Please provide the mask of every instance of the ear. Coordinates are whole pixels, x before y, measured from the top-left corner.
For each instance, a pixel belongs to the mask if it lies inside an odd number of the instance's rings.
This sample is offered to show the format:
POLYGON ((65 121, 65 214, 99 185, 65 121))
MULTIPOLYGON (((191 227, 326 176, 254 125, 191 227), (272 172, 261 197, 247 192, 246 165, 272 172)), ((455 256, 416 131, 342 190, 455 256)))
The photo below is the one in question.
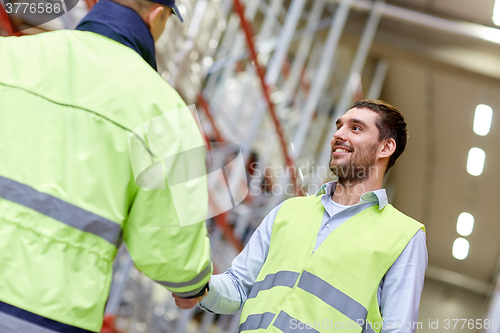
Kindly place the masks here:
POLYGON ((158 4, 153 6, 149 11, 146 16, 145 21, 149 27, 155 43, 158 41, 165 29, 166 24, 167 20, 170 15, 165 11, 167 7, 158 4))
POLYGON ((148 12, 146 19, 146 23, 152 28, 157 25, 159 20, 161 21, 161 15, 164 10, 165 9, 161 6, 154 6, 154 8, 148 12))
POLYGON ((379 158, 388 158, 395 152, 396 148, 396 143, 394 139, 393 138, 389 138, 389 139, 384 140, 381 142, 381 146, 379 148, 379 158))

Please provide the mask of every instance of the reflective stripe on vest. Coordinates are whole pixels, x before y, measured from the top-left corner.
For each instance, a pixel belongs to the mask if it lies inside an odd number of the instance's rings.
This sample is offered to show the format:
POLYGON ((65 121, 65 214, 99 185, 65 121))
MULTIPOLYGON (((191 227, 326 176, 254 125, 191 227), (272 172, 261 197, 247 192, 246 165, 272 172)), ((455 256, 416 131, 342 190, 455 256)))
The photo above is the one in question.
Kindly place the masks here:
MULTIPOLYGON (((154 281, 166 287, 171 288, 180 288, 190 286, 196 284, 204 279, 207 275, 211 273, 212 269, 211 263, 209 263, 198 275, 189 281, 177 283, 173 282, 159 281, 154 281)), ((188 292, 176 292, 175 294, 182 297, 189 297, 198 294, 206 286, 204 285, 199 288, 195 290, 188 292)))
POLYGON ((303 332, 312 333, 321 333, 313 328, 308 326, 304 323, 294 318, 285 312, 281 311, 273 324, 273 326, 281 330, 282 332, 287 333, 303 332))
POLYGON ((94 333, 87 330, 62 323, 30 312, 0 301, 0 332, 19 333, 94 333))
POLYGON ((255 314, 248 316, 247 320, 239 326, 239 332, 242 332, 248 330, 266 329, 270 324, 274 318, 275 314, 270 312, 266 312, 266 313, 259 314, 255 314))
MULTIPOLYGON (((314 295, 355 322, 366 322, 368 310, 358 302, 320 278, 310 272, 304 271, 298 283, 298 287, 314 295)), ((270 274, 266 276, 264 280, 257 282, 252 289, 248 298, 252 298, 256 297, 259 291, 271 289, 276 286, 285 286, 293 288, 300 273, 287 271, 281 271, 274 274, 270 274)), ((262 328, 267 328, 273 319, 268 321, 270 312, 264 314, 254 315, 250 315, 244 323, 240 325, 240 331, 262 328)), ((300 323, 300 321, 290 316, 286 312, 281 311, 273 325, 284 332, 287 333, 292 319, 296 323, 300 323)), ((369 325, 364 325, 362 333, 372 333, 374 332, 369 325)), ((310 328, 305 330, 310 332, 315 330, 310 328)), ((292 332, 297 332, 298 326, 296 327, 292 332)))
POLYGON ((119 224, 69 203, 50 195, 46 193, 40 192, 29 186, 4 177, 0 176, 0 197, 34 210, 42 214, 52 218, 67 225, 78 229, 85 232, 88 232, 101 237, 113 245, 117 246, 120 241, 121 227, 119 224))
MULTIPOLYGON (((285 312, 281 311, 274 322, 273 326, 281 330, 282 332, 287 333, 305 332, 312 333, 320 333, 312 327, 309 327, 304 323, 294 318, 285 312)), ((265 312, 267 313, 250 315, 245 322, 240 325, 238 332, 242 332, 250 330, 267 329, 276 315, 270 312, 265 312)))
MULTIPOLYGON (((340 312, 355 322, 365 322, 369 311, 358 302, 320 278, 304 270, 299 282, 298 287, 314 295, 340 312)), ((368 328, 365 327, 362 332, 374 332, 368 325, 368 328)))
POLYGON ((58 333, 57 331, 36 325, 26 321, 9 315, 4 313, 0 312, 0 332, 19 333, 27 333, 25 332, 34 333, 58 333))
POLYGON ((260 290, 266 290, 270 289, 275 286, 285 286, 291 288, 294 286, 300 274, 297 272, 285 271, 281 271, 274 274, 268 274, 264 280, 255 283, 251 290, 250 295, 249 293, 248 299, 256 297, 260 290))
MULTIPOLYGON (((297 319, 294 318, 285 312, 281 311, 274 322, 273 326, 281 330, 282 332, 287 333, 305 332, 310 333, 320 333, 320 332, 297 319)), ((369 328, 363 328, 362 333, 374 333, 373 329, 369 328)), ((317 323, 321 325, 323 323, 317 323)))

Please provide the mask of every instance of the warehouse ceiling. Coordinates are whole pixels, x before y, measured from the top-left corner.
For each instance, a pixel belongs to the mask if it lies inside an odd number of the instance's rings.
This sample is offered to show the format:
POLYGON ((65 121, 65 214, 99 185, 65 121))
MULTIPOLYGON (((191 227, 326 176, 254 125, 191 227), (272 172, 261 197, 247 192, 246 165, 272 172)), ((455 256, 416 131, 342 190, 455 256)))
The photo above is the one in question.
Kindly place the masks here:
MULTIPOLYGON (((500 254, 500 244, 498 240, 500 224, 493 208, 498 197, 500 186, 500 176, 496 170, 500 162, 500 151, 496 145, 500 142, 500 44, 403 22, 386 17, 382 17, 370 55, 372 62, 384 57, 391 61, 381 98, 398 107, 406 117, 409 126, 410 140, 406 151, 390 174, 388 182, 393 190, 395 207, 426 224, 429 255, 429 265, 452 271, 489 283, 494 279, 500 254), (466 260, 457 260, 452 255, 452 243, 459 236, 456 231, 457 217, 462 212, 470 212, 475 218, 474 232, 466 238, 470 243, 470 251, 466 260), (483 138, 473 133, 472 127, 475 108, 479 104, 488 104, 494 109, 491 132, 483 138), (481 147, 487 154, 483 173, 477 177, 469 175, 466 170, 467 153, 471 147, 481 147)), ((413 10, 446 19, 466 21, 493 27, 492 18, 494 0, 388 0, 387 4, 413 10)), ((356 46, 368 14, 352 11, 342 40, 345 45, 356 46)))
POLYGON ((468 0, 389 0, 385 3, 412 9, 413 9, 435 15, 457 19, 489 26, 494 26, 491 20, 494 4, 494 0, 476 0, 472 1, 468 0))

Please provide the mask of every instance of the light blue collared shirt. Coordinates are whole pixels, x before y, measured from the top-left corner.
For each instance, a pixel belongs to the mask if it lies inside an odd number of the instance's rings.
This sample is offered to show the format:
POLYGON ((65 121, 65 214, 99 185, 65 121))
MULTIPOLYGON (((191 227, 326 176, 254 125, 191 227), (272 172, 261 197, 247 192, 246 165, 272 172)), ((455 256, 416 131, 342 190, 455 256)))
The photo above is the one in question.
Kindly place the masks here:
MULTIPOLYGON (((377 294, 382 316, 385 323, 381 333, 413 333, 415 329, 405 329, 403 324, 417 322, 420 299, 428 260, 425 233, 420 229, 414 236, 386 274, 380 283, 377 294)), ((242 252, 233 260, 231 268, 222 274, 212 276, 210 283, 210 290, 208 294, 199 305, 203 309, 222 314, 235 314, 241 309, 267 257, 270 242, 273 223, 282 203, 267 215, 254 233, 242 252)), ((323 194, 321 201, 325 209, 319 233, 317 237, 315 249, 320 245, 333 230, 352 217, 365 209, 374 205, 378 205, 380 209, 384 208, 388 203, 385 189, 364 193, 361 197, 358 204, 351 206, 344 206, 334 202, 331 198, 336 186, 336 182, 330 182, 321 187, 317 195, 323 194)), ((417 325, 406 325, 413 327, 417 325)))

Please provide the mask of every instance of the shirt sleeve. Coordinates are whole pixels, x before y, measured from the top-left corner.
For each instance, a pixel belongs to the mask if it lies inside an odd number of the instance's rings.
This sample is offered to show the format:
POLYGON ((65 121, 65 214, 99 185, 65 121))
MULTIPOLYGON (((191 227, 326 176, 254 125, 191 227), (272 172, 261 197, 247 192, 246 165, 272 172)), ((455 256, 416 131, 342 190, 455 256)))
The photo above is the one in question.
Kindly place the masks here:
POLYGON ((260 225, 256 230, 243 250, 233 261, 231 267, 225 273, 212 276, 210 283, 210 290, 208 294, 198 306, 202 309, 221 314, 236 314, 245 302, 250 291, 268 255, 270 241, 273 223, 282 203, 271 211, 264 219, 260 225))
POLYGON ((416 331, 418 317, 420 300, 424 282, 425 274, 428 262, 425 233, 420 229, 410 241, 401 254, 388 271, 383 282, 380 299, 381 313, 384 320, 384 324, 381 333, 412 333, 416 331))

